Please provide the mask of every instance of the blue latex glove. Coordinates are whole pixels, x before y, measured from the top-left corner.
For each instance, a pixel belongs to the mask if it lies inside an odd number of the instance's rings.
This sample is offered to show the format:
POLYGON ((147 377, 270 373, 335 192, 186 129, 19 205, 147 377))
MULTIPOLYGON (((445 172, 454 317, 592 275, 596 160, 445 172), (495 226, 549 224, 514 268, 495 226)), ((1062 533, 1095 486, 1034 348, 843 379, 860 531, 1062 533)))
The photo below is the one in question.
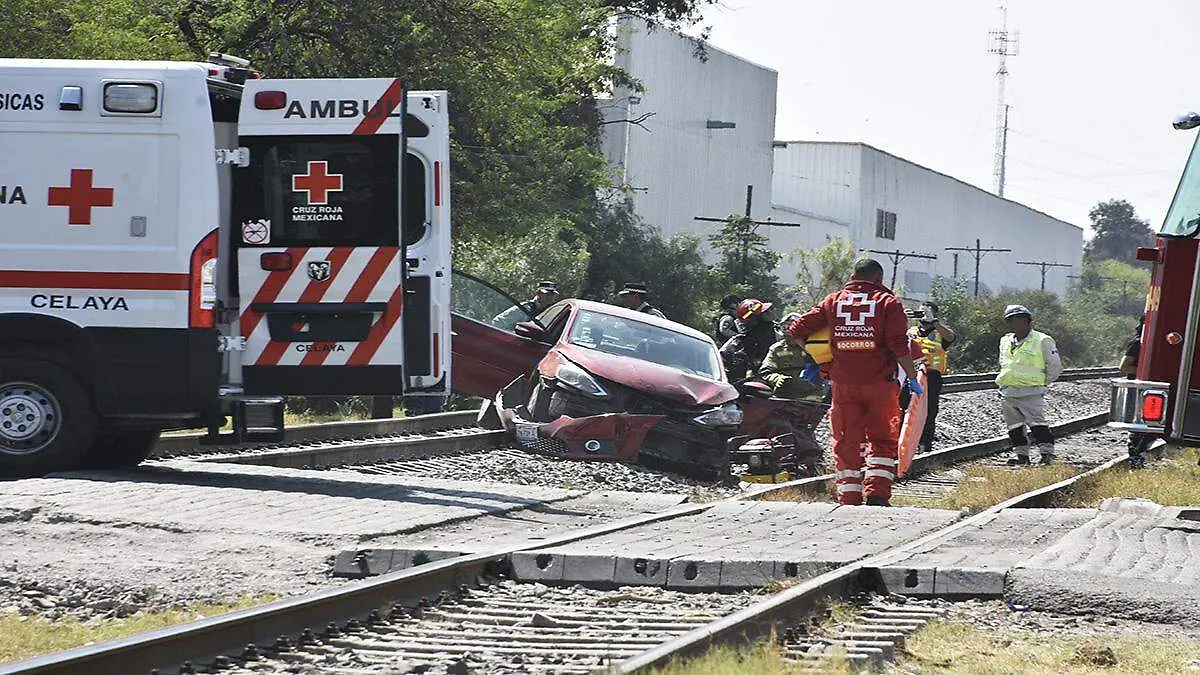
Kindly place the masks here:
POLYGON ((820 380, 820 366, 814 363, 806 366, 802 372, 801 377, 806 380, 815 385, 819 384, 820 380))
POLYGON ((909 390, 909 391, 918 396, 924 395, 924 389, 916 378, 907 378, 905 385, 909 390))

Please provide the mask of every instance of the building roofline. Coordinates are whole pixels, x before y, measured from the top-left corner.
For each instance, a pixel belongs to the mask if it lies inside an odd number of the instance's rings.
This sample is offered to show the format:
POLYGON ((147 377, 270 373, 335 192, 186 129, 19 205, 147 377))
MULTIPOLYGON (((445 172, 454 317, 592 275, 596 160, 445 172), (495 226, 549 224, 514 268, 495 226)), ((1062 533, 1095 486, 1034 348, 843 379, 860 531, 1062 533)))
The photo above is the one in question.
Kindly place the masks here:
MULTIPOLYGON (((706 50, 710 50, 774 74, 778 76, 779 71, 773 68, 751 60, 725 49, 715 46, 711 41, 688 35, 668 27, 661 23, 656 23, 654 30, 671 33, 680 39, 695 43, 700 42, 706 50)), ((618 16, 618 20, 627 19, 639 19, 645 28, 652 22, 639 14, 626 12, 618 16)))
POLYGON ((1083 227, 1058 218, 1027 205, 1004 197, 1000 197, 977 186, 956 177, 880 149, 868 143, 852 141, 820 141, 800 140, 780 141, 775 142, 787 145, 794 144, 860 146, 926 171, 939 175, 978 191, 994 199, 1007 202, 1074 228, 1079 229, 1081 233, 1085 231, 1083 227))

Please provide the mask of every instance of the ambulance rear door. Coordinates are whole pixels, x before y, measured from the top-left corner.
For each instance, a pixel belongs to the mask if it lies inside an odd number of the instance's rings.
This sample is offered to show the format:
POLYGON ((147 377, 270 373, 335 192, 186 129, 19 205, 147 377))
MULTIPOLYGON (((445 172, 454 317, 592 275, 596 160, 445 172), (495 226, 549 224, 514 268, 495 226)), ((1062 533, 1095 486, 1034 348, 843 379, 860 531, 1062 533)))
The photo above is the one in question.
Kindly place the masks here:
POLYGON ((241 358, 243 384, 246 394, 320 395, 400 395, 405 389, 403 325, 405 251, 401 227, 403 170, 405 90, 400 78, 337 80, 252 80, 246 83, 239 118, 239 146, 249 149, 249 166, 235 169, 233 180, 234 279, 240 314, 237 329, 246 342, 241 358))
POLYGON ((406 258, 405 312, 403 322, 409 395, 444 395, 449 393, 451 360, 450 339, 451 236, 448 95, 446 91, 415 91, 409 93, 405 130, 407 154, 404 166, 403 227, 406 258))

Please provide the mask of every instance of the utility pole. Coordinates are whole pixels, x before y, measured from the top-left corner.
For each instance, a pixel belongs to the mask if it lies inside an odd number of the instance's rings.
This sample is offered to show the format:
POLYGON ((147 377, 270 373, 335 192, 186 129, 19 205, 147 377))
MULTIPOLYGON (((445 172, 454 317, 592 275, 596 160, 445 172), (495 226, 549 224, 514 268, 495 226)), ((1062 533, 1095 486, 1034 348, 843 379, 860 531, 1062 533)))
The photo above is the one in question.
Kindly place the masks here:
POLYGON ((1040 266, 1041 278, 1041 291, 1045 291, 1045 285, 1046 271, 1048 267, 1073 267, 1069 264, 1067 264, 1039 261, 1017 261, 1016 264, 1027 265, 1040 266))
POLYGON ((998 68, 996 72, 997 88, 996 133, 994 165, 994 175, 996 183, 996 194, 1000 197, 1004 196, 1006 154, 1009 106, 1005 102, 1005 90, 1008 73, 1006 64, 1008 56, 1016 56, 1019 52, 1019 31, 1008 32, 1007 27, 1007 11, 1006 2, 1000 5, 1001 25, 998 30, 989 31, 989 53, 998 55, 999 59, 998 68))
POLYGON ((938 255, 923 254, 914 252, 904 253, 899 249, 893 251, 889 251, 869 249, 860 249, 861 252, 875 253, 888 256, 891 260, 893 264, 893 270, 891 280, 891 288, 895 288, 899 262, 908 258, 915 258, 936 260, 938 255))
POLYGON ((978 297, 979 293, 980 267, 980 261, 985 254, 992 252, 1011 252, 1011 249, 1003 248, 981 248, 981 240, 977 238, 975 248, 955 247, 946 247, 945 250, 950 251, 958 251, 973 252, 975 259, 974 297, 978 297))
MULTIPOLYGON (((806 224, 773 221, 769 218, 764 221, 755 220, 751 219, 751 209, 753 201, 753 185, 746 185, 745 218, 751 226, 742 238, 741 245, 740 282, 745 285, 748 275, 748 260, 749 238, 759 225, 767 225, 787 227, 802 227, 806 224)), ((730 223, 730 217, 722 218, 696 216, 694 220, 707 222, 730 223)))

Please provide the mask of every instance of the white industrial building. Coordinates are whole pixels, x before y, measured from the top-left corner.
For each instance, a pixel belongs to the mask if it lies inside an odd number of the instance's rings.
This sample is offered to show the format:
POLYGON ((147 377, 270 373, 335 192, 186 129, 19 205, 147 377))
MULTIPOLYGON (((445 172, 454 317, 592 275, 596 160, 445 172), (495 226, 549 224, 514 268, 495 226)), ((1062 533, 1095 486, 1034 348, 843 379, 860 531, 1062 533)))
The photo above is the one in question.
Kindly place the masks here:
MULTIPOLYGON (((624 18, 616 26, 619 49, 615 62, 646 88, 642 93, 621 89, 601 105, 605 115, 603 148, 621 184, 629 192, 636 214, 667 236, 686 233, 705 239, 721 225, 695 218, 722 218, 745 211, 747 185, 753 186, 752 218, 793 224, 797 227, 765 225, 759 230, 769 234, 772 247, 785 256, 777 273, 785 286, 796 283, 797 261, 789 255, 798 248, 819 248, 834 239, 848 239, 855 248, 937 255, 936 260, 911 258, 900 261, 896 281, 906 297, 924 298, 935 277, 957 277, 971 284, 975 268, 975 253, 945 251, 947 247, 1011 248, 1013 252, 985 254, 980 263, 980 289, 1039 288, 1042 270, 1016 261, 1065 263, 1072 268, 1052 267, 1046 270, 1045 290, 1064 292, 1068 274, 1078 274, 1082 256, 1083 229, 865 144, 774 140, 777 72, 706 45, 707 59, 698 59, 694 40, 663 28, 649 29, 642 19, 624 18)), ((885 266, 890 281, 892 265, 885 255, 876 255, 885 266)))
MULTIPOLYGON (((771 246, 779 252, 818 248, 835 239, 847 239, 857 248, 938 256, 936 260, 901 257, 896 282, 908 297, 923 298, 936 276, 961 278, 972 291, 976 253, 944 250, 951 248, 1012 249, 980 255, 980 290, 1040 288, 1042 266, 1014 264, 1019 261, 1068 264, 1071 268, 1046 266, 1045 289, 1059 294, 1067 289, 1068 275, 1079 274, 1083 248, 1082 228, 862 143, 800 142, 776 142, 772 196, 772 221, 798 223, 800 227, 770 226, 771 246)), ((785 283, 794 283, 798 262, 786 257, 777 273, 785 283)), ((886 255, 870 254, 884 264, 891 282, 892 262, 886 255)))
POLYGON ((621 88, 602 106, 605 116, 604 152, 616 170, 618 181, 630 191, 635 212, 646 222, 657 226, 666 237, 689 232, 705 238, 721 226, 717 223, 695 221, 695 217, 723 218, 745 211, 747 185, 753 185, 752 217, 766 220, 771 208, 772 143, 775 126, 777 73, 706 45, 707 61, 695 57, 694 41, 664 28, 649 29, 642 19, 626 18, 619 21, 616 29, 622 49, 616 54, 616 63, 645 85, 644 93, 621 88), (637 124, 619 121, 643 119, 637 124))

